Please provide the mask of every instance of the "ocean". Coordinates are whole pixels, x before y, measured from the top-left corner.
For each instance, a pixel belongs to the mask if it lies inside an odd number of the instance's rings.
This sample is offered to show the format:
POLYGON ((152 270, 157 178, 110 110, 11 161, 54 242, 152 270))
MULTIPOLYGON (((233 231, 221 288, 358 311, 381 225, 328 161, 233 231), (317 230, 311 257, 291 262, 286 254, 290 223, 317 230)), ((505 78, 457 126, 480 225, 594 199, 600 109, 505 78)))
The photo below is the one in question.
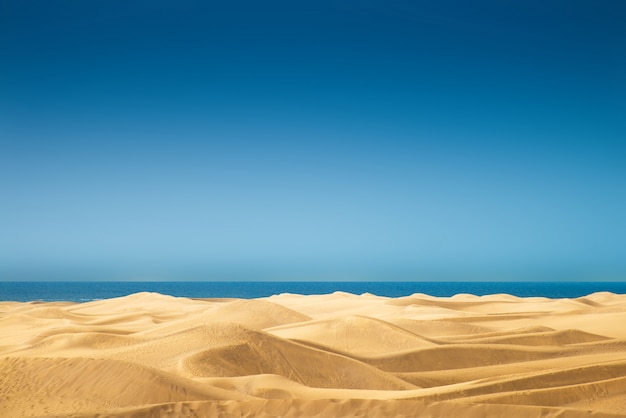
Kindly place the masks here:
POLYGON ((443 297, 463 293, 478 295, 505 293, 521 297, 575 298, 602 291, 626 294, 626 282, 0 282, 0 301, 68 301, 81 302, 123 296, 138 292, 156 292, 175 296, 199 298, 252 298, 265 297, 280 293, 313 294, 324 294, 340 291, 356 294, 370 293, 382 296, 397 297, 420 293, 443 297))

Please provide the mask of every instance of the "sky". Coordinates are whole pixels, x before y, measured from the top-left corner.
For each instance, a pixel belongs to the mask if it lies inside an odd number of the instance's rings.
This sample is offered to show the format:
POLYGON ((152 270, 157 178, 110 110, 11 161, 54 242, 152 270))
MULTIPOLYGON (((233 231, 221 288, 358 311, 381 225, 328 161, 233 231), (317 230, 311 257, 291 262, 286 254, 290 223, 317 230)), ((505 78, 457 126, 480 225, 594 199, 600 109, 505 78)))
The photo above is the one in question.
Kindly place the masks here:
POLYGON ((0 2, 0 280, 626 280, 626 2, 620 1, 330 1, 70 1, 0 2))

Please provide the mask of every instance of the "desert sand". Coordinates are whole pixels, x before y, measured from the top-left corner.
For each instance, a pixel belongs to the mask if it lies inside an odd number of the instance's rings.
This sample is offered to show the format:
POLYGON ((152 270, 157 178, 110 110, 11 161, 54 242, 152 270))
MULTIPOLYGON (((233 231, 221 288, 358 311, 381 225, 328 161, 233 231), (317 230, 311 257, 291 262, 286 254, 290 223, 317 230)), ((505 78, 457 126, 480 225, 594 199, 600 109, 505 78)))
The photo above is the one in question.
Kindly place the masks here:
POLYGON ((154 293, 141 293, 119 298, 82 303, 56 302, 0 302, 0 417, 75 416, 154 417, 158 416, 257 417, 564 417, 626 417, 626 295, 599 293, 576 299, 520 298, 504 294, 479 297, 465 294, 443 299, 422 294, 396 298, 340 293, 308 296, 285 294, 251 300, 178 298, 154 293))

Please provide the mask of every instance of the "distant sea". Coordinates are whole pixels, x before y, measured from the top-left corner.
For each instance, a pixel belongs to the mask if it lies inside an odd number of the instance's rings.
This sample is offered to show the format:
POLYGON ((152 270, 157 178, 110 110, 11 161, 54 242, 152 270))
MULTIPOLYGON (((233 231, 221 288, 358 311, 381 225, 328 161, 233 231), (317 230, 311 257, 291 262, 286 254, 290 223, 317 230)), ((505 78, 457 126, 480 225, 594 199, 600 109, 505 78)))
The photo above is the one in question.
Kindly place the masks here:
POLYGON ((370 293, 381 296, 397 297, 420 293, 443 297, 463 293, 478 295, 505 293, 521 297, 574 298, 602 291, 626 294, 626 282, 0 282, 0 301, 67 301, 82 302, 123 296, 139 292, 156 292, 175 296, 199 298, 260 298, 282 293, 292 293, 308 295, 317 294, 325 294, 340 291, 356 294, 370 293))

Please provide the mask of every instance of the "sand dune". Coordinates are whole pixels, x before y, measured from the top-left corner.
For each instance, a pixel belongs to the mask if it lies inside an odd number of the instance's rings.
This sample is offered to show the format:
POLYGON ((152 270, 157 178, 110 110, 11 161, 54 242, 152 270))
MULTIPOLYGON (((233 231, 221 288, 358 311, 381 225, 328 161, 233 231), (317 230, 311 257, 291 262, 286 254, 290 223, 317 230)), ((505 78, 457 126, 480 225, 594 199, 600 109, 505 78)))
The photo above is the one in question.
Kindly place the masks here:
POLYGON ((234 322, 242 324, 249 328, 262 329, 282 325, 310 321, 311 317, 277 304, 262 300, 238 300, 224 304, 210 313, 214 317, 220 317, 224 321, 234 322))
MULTIPOLYGON (((496 336, 488 336, 482 337, 473 336, 465 340, 474 342, 472 343, 491 344, 511 344, 535 346, 546 346, 550 345, 559 346, 609 340, 609 338, 574 329, 556 331, 552 330, 546 331, 532 331, 518 333, 514 332, 506 333, 500 333, 496 336)), ((452 341, 458 342, 463 341, 461 338, 457 337, 452 341)))
POLYGON ((124 297, 85 303, 0 302, 0 417, 79 416, 151 417, 156 416, 244 416, 267 417, 339 416, 404 417, 434 416, 485 417, 615 417, 626 415, 626 296, 603 292, 575 299, 520 298, 505 294, 482 296, 463 294, 445 299, 419 294, 394 299, 367 294, 353 295, 341 292, 310 296, 283 294, 255 300, 188 299, 144 292, 124 297))
POLYGON ((372 367, 351 358, 280 339, 261 332, 248 334, 246 341, 218 347, 203 351, 183 359, 182 367, 193 376, 201 377, 218 376, 242 376, 262 374, 274 374, 286 377, 294 381, 313 387, 357 389, 373 389, 390 390, 411 389, 412 385, 372 367))
POLYGON ((320 344, 329 347, 357 355, 385 354, 390 352, 436 346, 436 342, 426 337, 421 336, 403 328, 381 320, 368 317, 351 315, 344 317, 327 320, 312 321, 272 328, 268 330, 272 334, 286 338, 320 344))
POLYGON ((136 406, 188 400, 225 399, 244 398, 237 393, 231 393, 222 389, 202 386, 194 382, 133 364, 111 360, 103 360, 77 357, 75 358, 5 358, 0 361, 0 368, 2 372, 0 379, 0 416, 37 416, 58 415, 110 409, 118 407, 136 406))

